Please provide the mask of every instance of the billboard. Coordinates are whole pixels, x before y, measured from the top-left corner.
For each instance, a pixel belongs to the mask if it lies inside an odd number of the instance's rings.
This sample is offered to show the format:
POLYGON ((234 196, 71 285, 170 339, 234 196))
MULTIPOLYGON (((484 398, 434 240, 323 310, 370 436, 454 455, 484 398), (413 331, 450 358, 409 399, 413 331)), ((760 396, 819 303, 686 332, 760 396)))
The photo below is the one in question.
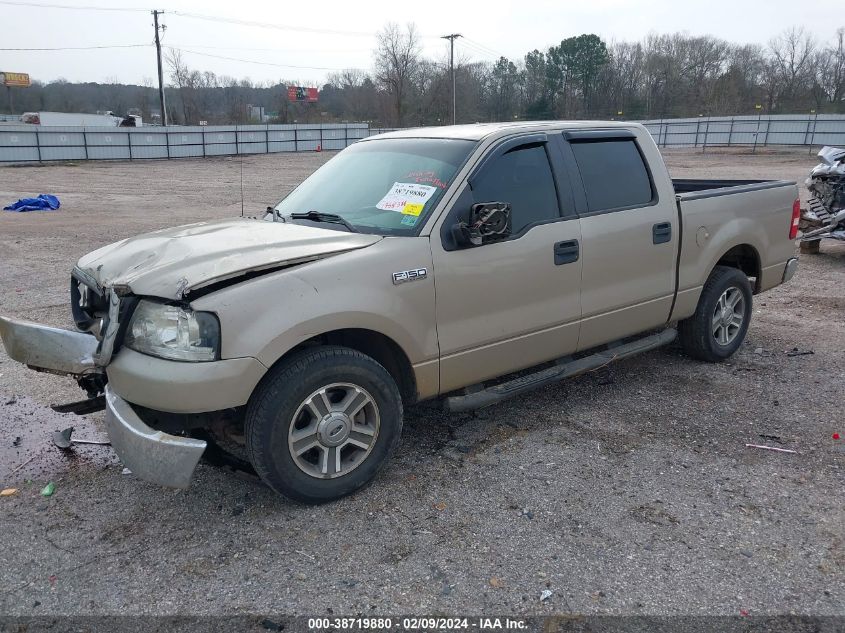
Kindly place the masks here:
POLYGON ((31 84, 30 76, 26 73, 10 72, 6 72, 0 71, 0 84, 7 86, 22 87, 29 87, 31 84))
POLYGON ((318 89, 314 88, 298 86, 288 86, 288 100, 292 102, 309 102, 313 103, 318 101, 318 89))

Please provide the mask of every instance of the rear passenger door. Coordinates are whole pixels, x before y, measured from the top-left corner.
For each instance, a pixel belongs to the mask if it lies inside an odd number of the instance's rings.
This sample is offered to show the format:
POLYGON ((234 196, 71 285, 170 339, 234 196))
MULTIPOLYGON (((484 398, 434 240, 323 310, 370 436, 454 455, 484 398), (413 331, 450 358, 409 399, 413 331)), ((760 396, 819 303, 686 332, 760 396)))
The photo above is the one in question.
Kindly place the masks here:
POLYGON ((622 129, 566 132, 563 136, 563 153, 571 171, 580 182, 581 187, 575 187, 575 198, 582 231, 582 273, 581 294, 582 316, 578 349, 583 350, 659 326, 668 320, 674 295, 679 226, 674 200, 660 200, 654 181, 634 132, 622 129))

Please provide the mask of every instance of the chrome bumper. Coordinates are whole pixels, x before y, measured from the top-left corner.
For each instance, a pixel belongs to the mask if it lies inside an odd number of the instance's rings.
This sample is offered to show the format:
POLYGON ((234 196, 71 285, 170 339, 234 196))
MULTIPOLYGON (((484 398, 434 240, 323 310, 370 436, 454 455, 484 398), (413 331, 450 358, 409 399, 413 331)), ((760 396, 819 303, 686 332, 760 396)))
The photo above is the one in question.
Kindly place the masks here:
POLYGON ((798 267, 798 258, 790 258, 786 264, 783 275, 782 282, 785 283, 791 279, 797 271, 798 267))
POLYGON ((164 486, 180 488, 187 488, 197 464, 207 445, 205 441, 171 435, 152 429, 143 422, 128 403, 117 395, 107 386, 105 391, 106 401, 106 425, 111 444, 123 463, 138 477, 144 480, 164 486))
POLYGON ((95 356, 99 344, 96 338, 91 334, 60 329, 31 322, 0 317, 0 338, 9 357, 32 368, 59 374, 74 375, 78 376, 95 369, 95 356))

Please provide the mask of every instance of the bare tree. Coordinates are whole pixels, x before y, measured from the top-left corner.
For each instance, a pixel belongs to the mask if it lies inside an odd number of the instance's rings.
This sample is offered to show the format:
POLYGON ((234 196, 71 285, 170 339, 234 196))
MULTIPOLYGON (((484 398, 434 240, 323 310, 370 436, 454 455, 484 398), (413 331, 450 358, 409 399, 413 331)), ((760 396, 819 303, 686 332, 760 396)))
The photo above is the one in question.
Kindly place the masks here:
POLYGON ((389 23, 377 36, 375 67, 377 80, 390 96, 394 111, 396 125, 401 127, 404 123, 404 115, 408 91, 414 75, 419 69, 421 53, 419 39, 415 25, 411 23, 407 24, 404 30, 394 23, 389 23))
POLYGON ((792 27, 770 41, 769 48, 771 56, 771 72, 775 74, 779 82, 779 92, 776 103, 771 106, 784 107, 794 107, 796 103, 801 100, 802 92, 809 91, 814 73, 813 63, 814 59, 815 43, 813 37, 801 27, 792 27))

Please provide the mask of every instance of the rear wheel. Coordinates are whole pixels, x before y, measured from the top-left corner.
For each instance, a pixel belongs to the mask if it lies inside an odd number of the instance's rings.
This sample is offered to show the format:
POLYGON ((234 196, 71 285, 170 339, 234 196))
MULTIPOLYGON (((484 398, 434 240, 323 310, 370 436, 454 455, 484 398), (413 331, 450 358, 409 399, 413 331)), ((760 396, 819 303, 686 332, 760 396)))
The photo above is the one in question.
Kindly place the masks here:
POLYGON ((679 324, 680 341, 685 352, 695 358, 709 362, 719 362, 731 356, 741 346, 750 324, 752 305, 752 290, 748 277, 738 269, 718 265, 710 275, 702 291, 695 314, 679 324))
POLYGON ((303 351, 293 356, 274 369, 256 390, 247 408, 245 430, 249 458, 259 476, 272 488, 285 496, 308 503, 319 503, 333 500, 354 492, 373 478, 398 445, 402 424, 402 402, 397 386, 388 372, 372 358, 351 349, 334 346, 325 346, 303 351))

